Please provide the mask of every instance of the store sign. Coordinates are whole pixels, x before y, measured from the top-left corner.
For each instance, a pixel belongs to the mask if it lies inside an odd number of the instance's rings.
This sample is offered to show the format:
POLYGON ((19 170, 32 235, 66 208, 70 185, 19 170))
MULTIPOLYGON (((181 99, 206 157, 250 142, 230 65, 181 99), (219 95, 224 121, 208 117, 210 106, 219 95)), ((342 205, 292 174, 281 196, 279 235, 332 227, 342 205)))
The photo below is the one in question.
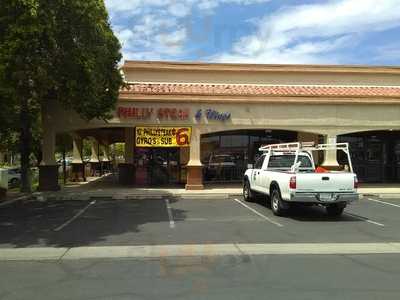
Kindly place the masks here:
POLYGON ((139 147, 186 147, 190 146, 191 131, 191 127, 136 127, 136 146, 139 147))
POLYGON ((189 118, 190 110, 187 108, 156 108, 158 109, 147 107, 132 107, 120 106, 117 110, 118 117, 122 119, 127 119, 146 120, 151 119, 156 117, 160 120, 188 120, 189 118))
MULTIPOLYGON (((225 121, 230 119, 231 117, 231 113, 227 112, 219 112, 213 109, 206 109, 205 111, 204 109, 204 114, 207 119, 208 120, 212 120, 225 121)), ((198 121, 200 121, 203 115, 203 111, 201 109, 196 112, 195 117, 198 121)))

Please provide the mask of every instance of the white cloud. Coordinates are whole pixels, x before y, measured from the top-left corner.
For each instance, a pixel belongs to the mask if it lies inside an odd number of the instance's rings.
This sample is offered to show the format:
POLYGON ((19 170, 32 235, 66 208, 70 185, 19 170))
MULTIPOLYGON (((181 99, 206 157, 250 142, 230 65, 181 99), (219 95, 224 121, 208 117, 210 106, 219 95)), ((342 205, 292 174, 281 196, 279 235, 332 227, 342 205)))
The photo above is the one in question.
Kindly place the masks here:
POLYGON ((194 10, 201 13, 208 14, 213 13, 214 9, 223 4, 232 4, 247 5, 268 2, 272 0, 105 0, 106 6, 108 10, 113 24, 114 29, 123 46, 124 59, 175 59, 184 52, 186 40, 191 38, 191 28, 185 28, 185 23, 189 27, 188 19, 194 10))
POLYGON ((400 60, 400 44, 399 42, 395 42, 390 44, 380 46, 374 49, 375 51, 374 55, 372 58, 374 62, 387 61, 395 62, 397 63, 397 65, 400 60))
POLYGON ((341 57, 331 54, 334 50, 338 51, 356 44, 361 36, 368 32, 378 32, 397 27, 400 23, 400 0, 387 0, 383 1, 369 0, 332 0, 320 4, 300 5, 286 8, 262 19, 257 24, 257 29, 255 33, 239 39, 233 46, 231 51, 217 55, 211 58, 217 61, 244 62, 269 63, 336 63, 341 57))

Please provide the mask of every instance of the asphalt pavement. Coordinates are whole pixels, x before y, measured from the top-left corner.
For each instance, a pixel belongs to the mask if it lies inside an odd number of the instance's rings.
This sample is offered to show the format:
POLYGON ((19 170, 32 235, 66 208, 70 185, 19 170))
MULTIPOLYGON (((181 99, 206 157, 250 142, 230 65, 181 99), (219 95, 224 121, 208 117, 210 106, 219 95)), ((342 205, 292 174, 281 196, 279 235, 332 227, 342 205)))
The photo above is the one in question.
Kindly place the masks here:
POLYGON ((296 207, 285 217, 275 217, 270 209, 260 202, 256 203, 246 203, 239 197, 215 200, 211 199, 188 199, 171 197, 151 200, 111 200, 93 199, 89 201, 31 201, 0 209, 0 248, 39 247, 66 247, 89 246, 184 244, 219 243, 362 243, 395 242, 400 241, 400 200, 393 199, 364 198, 354 205, 348 206, 342 217, 328 217, 322 207, 296 207))
POLYGON ((1 275, 0 282, 0 299, 111 299, 115 300, 130 299, 162 299, 166 300, 185 299, 272 299, 276 300, 299 299, 353 299, 373 300, 380 299, 398 299, 400 292, 400 255, 291 255, 287 256, 275 255, 252 256, 193 257, 185 258, 169 258, 145 260, 83 260, 56 262, 0 262, 1 275))
POLYGON ((390 198, 381 199, 373 196, 363 198, 357 203, 346 208, 342 217, 329 217, 321 207, 297 207, 284 217, 276 217, 262 202, 248 203, 239 197, 220 199, 187 199, 180 197, 166 197, 154 199, 106 200, 101 198, 84 201, 30 201, 0 208, 0 272, 5 275, 0 278, 0 299, 261 299, 398 299, 400 274, 400 199, 390 198), (49 254, 46 259, 35 259, 35 254, 49 254))

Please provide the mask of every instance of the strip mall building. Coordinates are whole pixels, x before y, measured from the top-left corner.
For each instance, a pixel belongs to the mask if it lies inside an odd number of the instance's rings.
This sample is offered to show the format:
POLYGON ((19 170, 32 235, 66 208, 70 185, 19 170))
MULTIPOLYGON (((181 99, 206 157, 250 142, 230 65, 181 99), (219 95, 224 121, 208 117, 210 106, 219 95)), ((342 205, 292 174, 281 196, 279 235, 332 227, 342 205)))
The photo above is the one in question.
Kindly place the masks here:
MULTIPOLYGON (((361 182, 400 182, 400 68, 382 67, 294 65, 254 65, 128 61, 122 67, 127 85, 121 90, 118 104, 112 119, 108 122, 97 120, 87 123, 71 111, 66 111, 56 104, 48 108, 44 118, 43 160, 40 170, 40 189, 45 190, 56 189, 57 168, 54 155, 56 135, 67 133, 74 137, 74 171, 78 173, 82 166, 82 139, 88 138, 93 142, 91 162, 94 166, 108 160, 108 147, 117 142, 125 143, 125 162, 119 165, 119 176, 121 183, 139 186, 185 185, 187 189, 201 189, 209 182, 239 182, 247 165, 253 163, 258 154, 259 146, 270 143, 300 141, 333 142, 350 142, 353 164, 361 182)), ((341 165, 341 157, 334 152, 324 158, 324 164, 341 165)))

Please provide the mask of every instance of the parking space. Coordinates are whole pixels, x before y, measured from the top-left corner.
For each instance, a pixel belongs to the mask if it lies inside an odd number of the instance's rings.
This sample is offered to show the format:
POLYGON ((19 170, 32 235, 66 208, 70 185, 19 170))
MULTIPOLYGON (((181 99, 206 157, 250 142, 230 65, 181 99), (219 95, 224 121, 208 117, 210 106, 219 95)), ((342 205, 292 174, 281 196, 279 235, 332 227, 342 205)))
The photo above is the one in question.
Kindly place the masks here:
POLYGON ((232 197, 228 199, 189 199, 168 197, 145 200, 118 200, 92 199, 88 201, 54 201, 42 202, 32 201, 16 206, 0 208, 0 247, 6 248, 23 247, 54 246, 135 245, 183 244, 220 243, 368 243, 400 241, 400 218, 400 202, 396 199, 383 199, 367 197, 346 208, 342 217, 328 217, 323 208, 313 207, 296 207, 285 217, 275 217, 270 209, 261 203, 248 203, 243 201, 241 197, 232 197))

